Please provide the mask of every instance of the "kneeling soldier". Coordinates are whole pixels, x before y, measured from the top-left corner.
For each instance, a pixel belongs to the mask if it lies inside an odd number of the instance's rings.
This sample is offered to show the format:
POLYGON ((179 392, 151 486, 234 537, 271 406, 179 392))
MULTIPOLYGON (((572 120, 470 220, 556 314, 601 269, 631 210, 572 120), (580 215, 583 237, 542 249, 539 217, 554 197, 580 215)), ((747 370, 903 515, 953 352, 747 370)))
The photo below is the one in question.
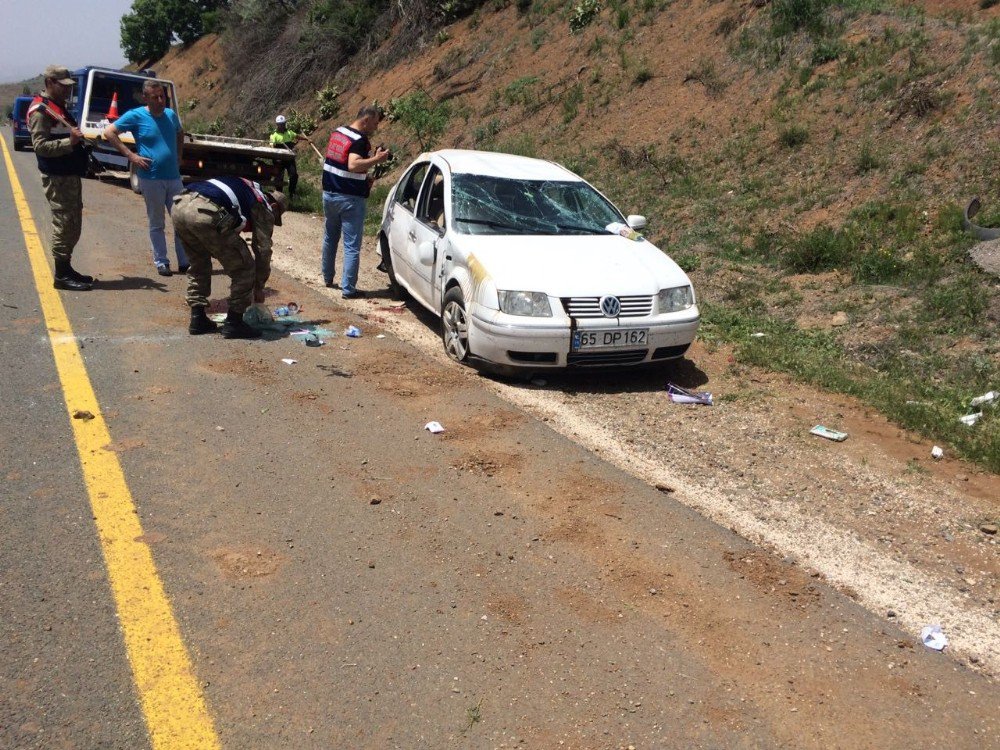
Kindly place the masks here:
POLYGON ((231 279, 227 318, 222 327, 224 338, 257 339, 261 333, 243 322, 243 314, 252 302, 264 302, 264 286, 269 278, 273 227, 281 224, 281 217, 289 202, 280 192, 265 193, 257 183, 241 178, 226 176, 192 184, 174 200, 172 216, 174 228, 184 245, 189 258, 187 302, 191 309, 189 333, 195 335, 214 332, 218 326, 205 315, 211 287, 212 258, 217 259, 231 279), (251 250, 239 233, 251 232, 251 250))

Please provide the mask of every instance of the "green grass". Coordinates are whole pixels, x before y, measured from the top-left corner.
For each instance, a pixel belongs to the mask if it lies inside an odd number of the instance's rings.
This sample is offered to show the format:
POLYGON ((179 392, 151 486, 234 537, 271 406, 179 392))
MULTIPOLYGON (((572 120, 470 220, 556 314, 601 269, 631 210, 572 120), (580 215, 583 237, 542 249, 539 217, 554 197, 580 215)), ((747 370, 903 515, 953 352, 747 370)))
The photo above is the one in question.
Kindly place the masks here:
POLYGON ((881 160, 877 152, 870 141, 864 140, 862 144, 855 162, 855 168, 858 174, 864 174, 878 169, 881 165, 881 160))
POLYGON ((969 399, 992 388, 1000 378, 1000 371, 988 360, 981 361, 975 369, 946 362, 939 357, 930 357, 919 367, 915 367, 911 357, 893 346, 883 355, 878 373, 848 357, 832 332, 801 331, 791 323, 779 320, 759 311, 702 302, 702 328, 699 335, 706 340, 733 344, 737 362, 788 373, 800 380, 829 390, 853 396, 874 407, 901 426, 950 445, 959 455, 979 463, 994 472, 1000 472, 1000 414, 995 410, 985 412, 982 420, 973 429, 961 424, 957 418, 967 413, 969 399), (963 377, 944 380, 940 376, 950 370, 963 377), (750 338, 753 332, 764 332, 764 338, 750 338), (936 373, 936 378, 927 377, 928 372, 936 373))
MULTIPOLYGON (((840 191, 827 180, 812 181, 810 188, 785 183, 786 170, 766 156, 773 148, 762 128, 748 129, 714 145, 698 146, 699 134, 686 126, 663 140, 670 146, 610 144, 596 156, 570 155, 560 160, 587 177, 622 208, 651 216, 647 237, 664 249, 691 274, 703 304, 702 337, 709 343, 730 343, 739 362, 789 373, 804 382, 857 397, 900 425, 950 448, 953 453, 996 471, 1000 465, 1000 410, 970 429, 956 421, 968 411, 968 399, 1000 385, 1000 372, 989 342, 996 341, 996 325, 985 315, 993 287, 986 275, 969 267, 966 251, 973 242, 961 229, 961 205, 944 200, 929 203, 925 193, 892 186, 835 221, 809 230, 797 229, 792 221, 761 229, 760 216, 776 217, 836 198, 840 191), (795 323, 807 301, 816 304, 813 289, 837 292, 819 312, 848 311, 852 325, 827 332, 799 329, 795 323), (835 282, 819 276, 814 284, 788 284, 785 274, 819 274, 832 269, 843 272, 835 282), (962 355, 951 353, 959 336, 974 346, 962 355), (768 332, 766 339, 749 339, 750 331, 768 332), (726 271, 726 283, 712 281, 726 271), (871 327, 882 333, 867 335, 871 327)), ((930 145, 916 150, 912 160, 892 169, 919 180, 931 164, 946 156, 923 154, 927 148, 938 150, 945 134, 930 129, 930 145)), ((853 168, 865 174, 885 169, 891 155, 872 143, 839 146, 855 149, 853 168)), ((1000 223, 1000 205, 988 204, 981 223, 1000 223)), ((995 165, 996 153, 987 151, 986 164, 995 165)))
POLYGON ((577 117, 580 105, 584 99, 584 88, 582 83, 577 83, 570 87, 562 97, 562 104, 563 122, 567 124, 577 117))
POLYGON ((367 200, 367 209, 365 219, 364 232, 366 236, 376 236, 381 225, 382 215, 382 211, 389 193, 394 184, 386 180, 375 183, 367 200))
POLYGON ((783 128, 779 132, 778 141, 783 147, 791 149, 800 147, 809 141, 809 130, 803 126, 797 125, 791 125, 783 128))

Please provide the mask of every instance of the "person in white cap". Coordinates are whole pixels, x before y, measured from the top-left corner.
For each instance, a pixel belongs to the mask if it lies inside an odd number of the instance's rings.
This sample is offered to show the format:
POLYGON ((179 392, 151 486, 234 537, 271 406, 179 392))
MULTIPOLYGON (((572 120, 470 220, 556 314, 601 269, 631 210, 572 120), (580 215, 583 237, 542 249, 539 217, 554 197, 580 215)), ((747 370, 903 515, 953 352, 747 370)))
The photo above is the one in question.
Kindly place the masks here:
MULTIPOLYGON (((272 146, 286 148, 294 152, 295 143, 300 140, 306 140, 305 136, 292 131, 287 126, 287 118, 283 115, 278 115, 275 119, 276 131, 270 135, 270 142, 272 146)), ((294 159, 286 165, 286 172, 288 179, 288 195, 289 199, 293 198, 298 180, 298 176, 296 163, 294 159)))

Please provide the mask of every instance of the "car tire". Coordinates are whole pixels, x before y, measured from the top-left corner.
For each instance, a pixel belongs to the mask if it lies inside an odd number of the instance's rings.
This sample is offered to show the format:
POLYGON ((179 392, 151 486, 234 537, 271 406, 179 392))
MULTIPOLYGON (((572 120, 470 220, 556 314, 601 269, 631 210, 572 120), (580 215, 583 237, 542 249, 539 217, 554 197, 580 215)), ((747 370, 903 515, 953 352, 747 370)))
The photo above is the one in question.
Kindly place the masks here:
POLYGON ((441 334, 446 354, 453 360, 460 363, 466 363, 469 357, 469 330, 468 319, 463 294, 460 287, 456 286, 448 290, 444 297, 441 319, 441 334))
POLYGON ((132 191, 137 194, 141 194, 142 192, 136 165, 130 163, 129 168, 129 185, 132 191))
POLYGON ((386 270, 388 276, 390 296, 395 300, 400 300, 405 299, 405 289, 399 284, 395 275, 390 251, 387 238, 384 234, 380 234, 380 246, 382 265, 386 270))

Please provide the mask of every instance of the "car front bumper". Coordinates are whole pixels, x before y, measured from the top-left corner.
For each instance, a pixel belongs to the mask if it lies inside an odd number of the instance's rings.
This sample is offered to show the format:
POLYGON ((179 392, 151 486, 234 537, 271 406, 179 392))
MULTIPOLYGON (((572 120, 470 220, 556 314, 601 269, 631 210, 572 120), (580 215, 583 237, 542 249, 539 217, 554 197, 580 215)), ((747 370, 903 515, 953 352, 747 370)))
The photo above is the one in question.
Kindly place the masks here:
POLYGON ((636 365, 682 357, 694 339, 701 319, 696 306, 679 313, 638 318, 580 320, 575 325, 568 319, 519 318, 477 306, 470 315, 469 338, 470 351, 477 358, 505 366, 531 369, 636 365), (646 343, 638 346, 622 346, 571 351, 573 329, 579 331, 619 329, 624 330, 647 329, 646 343))

